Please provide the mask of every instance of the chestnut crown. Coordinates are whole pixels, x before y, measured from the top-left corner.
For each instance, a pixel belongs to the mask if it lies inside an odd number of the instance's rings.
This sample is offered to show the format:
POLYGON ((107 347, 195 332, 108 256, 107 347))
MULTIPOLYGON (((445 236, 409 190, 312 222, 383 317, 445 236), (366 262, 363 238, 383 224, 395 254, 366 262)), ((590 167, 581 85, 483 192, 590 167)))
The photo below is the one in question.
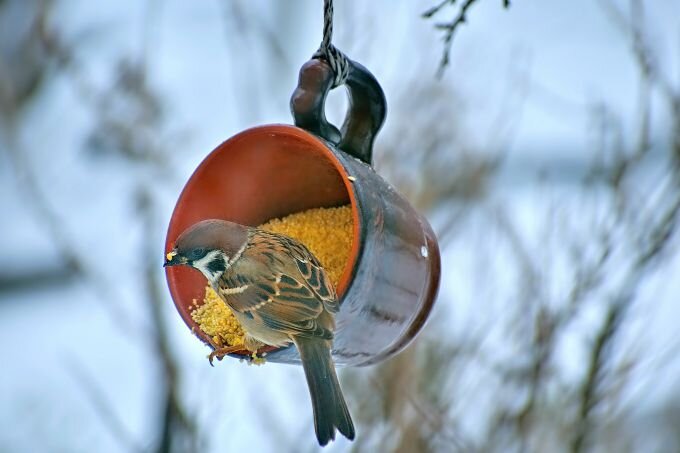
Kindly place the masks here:
POLYGON ((164 266, 187 265, 195 268, 202 272, 211 283, 218 278, 232 263, 248 241, 248 228, 239 224, 222 220, 210 219, 196 223, 181 233, 175 242, 175 246, 172 251, 167 254, 164 266))

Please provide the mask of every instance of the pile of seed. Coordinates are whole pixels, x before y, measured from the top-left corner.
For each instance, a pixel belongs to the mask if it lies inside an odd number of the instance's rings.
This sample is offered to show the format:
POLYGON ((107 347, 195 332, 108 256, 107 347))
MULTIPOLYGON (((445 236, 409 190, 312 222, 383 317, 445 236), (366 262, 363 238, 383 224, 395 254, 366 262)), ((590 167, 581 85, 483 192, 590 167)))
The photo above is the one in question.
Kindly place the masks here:
MULTIPOLYGON (((274 219, 260 226, 261 229, 291 237, 305 245, 317 258, 325 269, 334 285, 338 285, 351 251, 353 234, 353 225, 351 207, 347 205, 335 208, 317 208, 289 215, 281 219, 274 219)), ((215 346, 222 347, 244 344, 244 332, 231 311, 210 286, 207 286, 202 304, 195 302, 191 316, 203 332, 210 336, 215 346)))
POLYGON ((306 246, 318 259, 326 271, 333 284, 337 287, 350 254, 352 243, 353 227, 351 207, 349 205, 335 208, 317 208, 290 215, 281 219, 274 219, 260 226, 263 230, 288 236, 297 240, 306 246))

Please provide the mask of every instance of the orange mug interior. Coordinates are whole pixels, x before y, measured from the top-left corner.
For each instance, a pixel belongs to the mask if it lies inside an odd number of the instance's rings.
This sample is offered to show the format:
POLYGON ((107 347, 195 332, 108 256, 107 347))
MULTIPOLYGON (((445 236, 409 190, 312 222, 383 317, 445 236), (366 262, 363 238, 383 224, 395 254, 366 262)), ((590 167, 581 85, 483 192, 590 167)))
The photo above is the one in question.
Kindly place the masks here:
MULTIPOLYGON (((228 220, 250 226, 258 226, 272 219, 313 208, 342 206, 351 202, 354 228, 351 254, 336 291, 341 300, 350 283, 359 248, 359 214, 352 186, 341 163, 325 143, 309 133, 296 127, 284 125, 270 125, 250 129, 238 134, 221 144, 203 160, 184 187, 171 218, 165 245, 166 252, 170 251, 180 233, 199 221, 212 218, 228 220)), ((207 282, 199 272, 184 266, 166 267, 166 277, 173 300, 184 321, 201 340, 210 345, 209 337, 202 332, 191 316, 195 301, 200 305, 203 301, 207 282)))

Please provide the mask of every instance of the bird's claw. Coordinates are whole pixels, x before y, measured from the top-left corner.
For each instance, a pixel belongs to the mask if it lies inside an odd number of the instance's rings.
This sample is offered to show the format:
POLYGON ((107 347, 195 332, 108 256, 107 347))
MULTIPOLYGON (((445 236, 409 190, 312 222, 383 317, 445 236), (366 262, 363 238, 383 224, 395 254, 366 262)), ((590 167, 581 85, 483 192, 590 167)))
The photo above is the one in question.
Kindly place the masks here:
POLYGON ((225 356, 241 350, 243 349, 243 346, 231 346, 227 347, 216 348, 209 354, 208 358, 210 365, 214 367, 213 360, 216 358, 221 361, 223 358, 225 356))

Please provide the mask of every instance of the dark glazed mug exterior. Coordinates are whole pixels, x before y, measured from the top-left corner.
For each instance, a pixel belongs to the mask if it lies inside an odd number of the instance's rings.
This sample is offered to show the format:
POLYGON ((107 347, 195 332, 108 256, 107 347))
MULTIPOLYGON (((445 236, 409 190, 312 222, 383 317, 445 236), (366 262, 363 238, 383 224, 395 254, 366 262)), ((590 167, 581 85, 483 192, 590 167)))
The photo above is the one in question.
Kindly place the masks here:
MULTIPOLYGON (((384 98, 377 82, 364 68, 355 63, 347 83, 350 93, 350 111, 341 133, 323 118, 323 103, 330 86, 328 65, 321 60, 313 60, 302 67, 299 85, 291 101, 296 124, 312 131, 288 125, 270 125, 250 129, 236 135, 219 146, 200 164, 185 186, 172 215, 166 241, 166 250, 170 251, 176 238, 182 231, 200 220, 218 218, 254 226, 275 218, 312 208, 351 204, 354 228, 352 251, 337 289, 340 304, 332 353, 336 364, 358 366, 376 363, 398 352, 410 342, 423 326, 435 301, 440 279, 440 256, 436 238, 428 222, 370 167, 372 143, 384 117, 384 98)), ((181 316, 194 333, 207 344, 212 344, 191 317, 191 309, 202 302, 206 281, 197 271, 183 267, 167 267, 166 274, 171 294, 181 316)), ((266 359, 272 362, 301 363, 294 345, 283 348, 268 348, 266 359)))

